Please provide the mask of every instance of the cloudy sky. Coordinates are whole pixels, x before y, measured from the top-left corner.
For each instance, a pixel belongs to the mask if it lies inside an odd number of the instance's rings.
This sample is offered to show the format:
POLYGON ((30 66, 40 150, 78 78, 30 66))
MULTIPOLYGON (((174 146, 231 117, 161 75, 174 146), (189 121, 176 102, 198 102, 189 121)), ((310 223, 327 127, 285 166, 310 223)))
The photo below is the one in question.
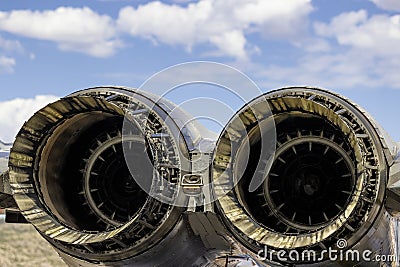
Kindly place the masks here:
POLYGON ((0 139, 10 142, 21 124, 35 111, 45 104, 78 89, 100 85, 119 85, 138 87, 151 75, 169 66, 188 61, 214 61, 230 65, 242 71, 257 83, 263 91, 293 85, 306 85, 324 87, 348 96, 370 111, 396 140, 400 140, 400 126, 398 122, 400 99, 400 0, 231 0, 202 0, 198 1, 182 0, 156 1, 121 0, 75 1, 28 1, 12 0, 0 2, 0 139))

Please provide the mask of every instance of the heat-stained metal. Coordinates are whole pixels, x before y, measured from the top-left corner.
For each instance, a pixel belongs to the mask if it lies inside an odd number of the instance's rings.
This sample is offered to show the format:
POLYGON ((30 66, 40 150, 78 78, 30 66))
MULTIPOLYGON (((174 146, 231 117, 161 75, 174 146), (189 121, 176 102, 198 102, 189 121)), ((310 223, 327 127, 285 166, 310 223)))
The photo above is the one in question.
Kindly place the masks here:
MULTIPOLYGON (((322 264, 331 264, 327 254, 321 252, 330 247, 337 248, 337 240, 344 239, 347 243, 347 248, 368 249, 375 251, 380 249, 388 254, 398 253, 393 248, 394 239, 387 231, 390 224, 384 206, 389 168, 388 162, 392 161, 390 151, 377 126, 366 113, 345 98, 320 89, 306 88, 288 88, 268 93, 264 95, 270 105, 276 125, 277 137, 277 149, 273 165, 269 173, 259 173, 255 175, 265 176, 264 187, 252 192, 248 192, 249 177, 253 176, 252 156, 257 159, 260 153, 257 149, 260 133, 253 130, 254 125, 248 124, 247 132, 256 136, 250 139, 250 161, 243 166, 232 164, 240 161, 241 149, 233 150, 231 154, 224 144, 229 142, 217 143, 217 155, 214 161, 214 178, 222 179, 221 184, 232 183, 239 169, 246 168, 243 178, 236 189, 226 193, 221 190, 216 193, 222 193, 218 201, 225 222, 240 242, 251 249, 254 253, 261 247, 266 246, 276 251, 281 249, 289 253, 292 249, 301 254, 305 250, 315 250, 321 257, 322 264), (371 235, 380 236, 380 241, 369 239, 371 235)), ((304 264, 308 261, 290 261, 286 263, 304 264)), ((236 119, 247 110, 240 110, 236 119)), ((273 255, 274 259, 279 262, 278 255, 273 255)), ((229 123, 225 131, 231 130, 229 123)))
POLYGON ((2 191, 15 199, 7 208, 16 208, 15 219, 21 214, 53 246, 69 266, 354 266, 397 266, 398 244, 398 215, 400 211, 400 185, 399 148, 364 110, 344 97, 319 88, 293 87, 269 92, 250 102, 240 109, 225 127, 217 140, 204 139, 202 129, 190 116, 172 103, 153 94, 123 87, 96 87, 74 93, 43 108, 23 125, 10 152, 8 173, 2 175, 1 184, 11 189, 2 191), (371 252, 370 256, 395 255, 382 261, 368 262, 364 259, 332 259, 328 249, 346 252, 371 252), (316 254, 314 258, 283 258, 281 254, 300 255, 311 251, 316 254))

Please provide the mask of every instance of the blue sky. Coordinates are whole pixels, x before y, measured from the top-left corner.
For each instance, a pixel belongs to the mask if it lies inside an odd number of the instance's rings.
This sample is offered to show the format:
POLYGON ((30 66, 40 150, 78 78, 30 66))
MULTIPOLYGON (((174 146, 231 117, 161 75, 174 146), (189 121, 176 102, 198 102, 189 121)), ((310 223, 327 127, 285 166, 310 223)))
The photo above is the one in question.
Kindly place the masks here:
MULTIPOLYGON (((22 122, 43 105, 78 89, 101 85, 118 85, 138 87, 151 75, 169 66, 190 61, 213 61, 230 65, 243 72, 256 82, 262 91, 294 85, 305 85, 323 87, 346 95, 368 110, 396 140, 400 140, 400 125, 397 121, 400 97, 400 0, 278 0, 274 1, 256 0, 215 1, 211 0, 190 1, 184 0, 172 0, 164 2, 125 0, 77 1, 24 1, 14 0, 0 2, 0 139, 11 141, 22 122)), ((179 101, 194 96, 194 87, 190 87, 181 94, 174 94, 179 101)), ((213 95, 212 90, 206 90, 209 95, 213 95)))

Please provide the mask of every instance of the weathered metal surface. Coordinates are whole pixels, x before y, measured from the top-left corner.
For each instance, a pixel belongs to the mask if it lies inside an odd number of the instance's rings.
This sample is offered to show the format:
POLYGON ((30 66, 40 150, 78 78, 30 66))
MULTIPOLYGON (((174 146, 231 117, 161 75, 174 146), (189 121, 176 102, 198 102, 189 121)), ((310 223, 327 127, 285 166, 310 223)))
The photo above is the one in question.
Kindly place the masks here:
MULTIPOLYGON (((285 88, 267 93, 248 103, 232 118, 217 141, 202 138, 202 128, 174 104, 153 94, 123 87, 96 87, 74 93, 40 110, 21 129, 12 148, 9 160, 9 179, 6 173, 1 176, 0 191, 5 192, 4 206, 19 209, 21 213, 59 253, 69 266, 347 266, 398 266, 395 258, 380 262, 332 261, 322 252, 328 248, 337 248, 339 239, 347 242, 344 250, 371 251, 373 255, 398 255, 398 218, 391 216, 400 214, 400 171, 399 148, 367 112, 346 98, 319 88, 299 87, 285 88), (300 207, 284 198, 288 194, 275 198, 271 184, 300 157, 301 146, 322 158, 328 154, 336 159, 328 164, 344 164, 339 168, 347 173, 338 175, 350 184, 341 204, 330 214, 322 208, 320 218, 315 215, 300 219, 287 215, 300 207), (119 122, 121 118, 129 118, 138 130, 127 139, 141 145, 142 152, 149 154, 162 178, 150 183, 160 191, 137 205, 143 208, 129 210, 129 205, 123 206, 125 210, 118 210, 114 204, 103 204, 108 200, 105 196, 94 181, 102 170, 105 182, 110 173, 119 171, 110 164, 103 168, 102 162, 118 158, 117 145, 122 145, 123 139, 117 129, 106 124, 103 135, 97 131, 101 122, 112 125, 112 121, 119 122), (300 253, 309 248, 322 257, 315 261, 280 260, 275 251, 269 260, 262 260, 257 253, 264 248, 300 253), (80 158, 75 165, 66 164, 75 158, 80 158), (93 140, 85 139, 85 132, 93 135, 93 140), (292 157, 283 157, 287 150, 292 152, 292 157), (268 172, 276 166, 280 173, 268 172), (72 167, 79 167, 75 173, 68 170, 72 167), (259 210, 265 213, 265 218, 260 218, 259 210), (83 149, 71 150, 74 145, 83 149), (10 201, 11 192, 15 202, 10 201), (84 212, 73 212, 81 208, 84 212), (254 176, 248 169, 254 170, 254 176)), ((311 198, 318 189, 319 178, 305 179, 301 178, 303 192, 311 198)), ((321 170, 305 160, 299 167, 321 170)), ((128 189, 133 189, 129 180, 124 180, 128 189)), ((278 188, 285 191, 285 184, 278 188)), ((140 195, 140 190, 134 190, 135 194, 140 195)))

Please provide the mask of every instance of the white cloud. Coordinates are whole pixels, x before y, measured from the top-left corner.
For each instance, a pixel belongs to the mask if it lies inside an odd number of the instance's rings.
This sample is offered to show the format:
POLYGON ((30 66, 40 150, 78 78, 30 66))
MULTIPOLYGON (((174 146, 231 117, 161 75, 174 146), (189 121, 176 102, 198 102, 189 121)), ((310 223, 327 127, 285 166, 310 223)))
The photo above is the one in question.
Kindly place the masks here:
POLYGON ((15 51, 18 52, 22 52, 23 50, 23 48, 20 42, 16 40, 10 40, 3 38, 0 34, 0 49, 11 52, 15 51))
POLYGON ((0 30, 6 31, 21 36, 56 42, 61 50, 69 50, 81 52, 98 57, 106 57, 114 53, 115 49, 121 44, 115 37, 116 33, 112 18, 106 15, 101 15, 87 8, 60 7, 54 10, 35 11, 29 10, 15 10, 7 12, 0 12, 0 30))
POLYGON ((307 85, 331 88, 400 88, 400 76, 397 72, 400 68, 400 15, 381 14, 377 15, 369 15, 367 11, 362 10, 351 12, 345 12, 334 17, 327 23, 318 22, 314 24, 314 36, 302 40, 297 46, 303 49, 304 53, 297 57, 288 57, 284 65, 276 64, 268 64, 264 66, 257 65, 251 66, 255 78, 263 88, 275 88, 283 85, 307 85))
MULTIPOLYGON (((354 50, 341 53, 309 53, 300 58, 290 66, 269 65, 256 74, 263 86, 267 88, 282 87, 282 84, 287 85, 305 85, 330 88, 356 88, 360 87, 365 88, 370 88, 383 86, 387 85, 400 87, 400 81, 399 77, 394 77, 397 81, 397 86, 392 78, 391 82, 377 71, 375 66, 376 62, 373 58, 364 57, 354 50)), ((381 62, 386 73, 391 73, 387 69, 386 63, 381 62)))
POLYGON ((14 67, 16 64, 16 62, 14 58, 4 56, 0 56, 0 74, 5 73, 11 73, 14 71, 14 67))
POLYGON ((316 33, 322 36, 335 38, 340 45, 346 45, 356 49, 362 50, 367 53, 377 56, 400 56, 400 15, 395 15, 391 16, 387 15, 375 15, 370 18, 365 10, 361 10, 357 12, 344 13, 332 19, 332 21, 328 24, 322 23, 318 23, 315 25, 316 33))
POLYGON ((273 86, 279 83, 316 85, 331 88, 371 88, 375 87, 400 88, 400 76, 397 72, 400 68, 400 15, 375 15, 369 16, 366 10, 362 10, 355 12, 345 12, 335 17, 328 23, 314 23, 316 37, 323 42, 314 49, 308 49, 304 55, 299 58, 290 66, 284 66, 270 65, 264 68, 257 76, 261 77, 268 77, 267 86, 273 86))
POLYGON ((0 102, 0 140, 6 142, 10 142, 14 141, 15 136, 25 121, 29 119, 34 113, 49 103, 56 101, 58 97, 50 95, 39 95, 33 98, 17 98, 12 100, 0 102))
POLYGON ((191 3, 189 2, 194 2, 197 0, 171 0, 172 3, 182 4, 191 3))
POLYGON ((393 11, 400 11, 400 1, 398 0, 369 0, 375 3, 378 7, 384 10, 393 11))
POLYGON ((272 1, 258 0, 260 1, 242 1, 242 5, 234 5, 233 11, 234 17, 238 19, 241 22, 254 27, 262 33, 265 38, 272 39, 280 39, 292 41, 297 38, 301 37, 305 32, 308 26, 308 15, 313 9, 311 2, 306 0, 272 1))
POLYGON ((318 38, 312 37, 313 38, 308 38, 301 41, 298 45, 298 46, 302 48, 307 52, 327 52, 331 51, 332 48, 328 41, 327 41, 322 38, 318 38))
MULTIPOLYGON (((227 56, 242 60, 248 59, 249 55, 261 50, 249 41, 250 35, 254 33, 260 34, 267 39, 280 39, 294 42, 304 37, 308 27, 308 15, 313 9, 311 0, 287 0, 275 1, 253 0, 222 1, 212 0, 189 1, 184 0, 172 0, 178 4, 184 2, 184 6, 172 3, 163 3, 159 1, 153 1, 134 7, 128 6, 120 10, 118 20, 114 21, 110 16, 97 13, 89 8, 60 7, 56 9, 39 11, 27 10, 16 10, 0 12, 0 31, 5 31, 16 35, 55 42, 61 50, 76 51, 99 57, 106 57, 112 55, 122 44, 118 38, 125 32, 135 37, 151 39, 154 43, 163 43, 169 45, 182 45, 188 52, 195 46, 201 44, 211 45, 211 49, 205 54, 221 56, 227 56)), ((0 38, 0 47, 8 47, 19 46, 15 43, 0 38)))
POLYGON ((126 7, 120 10, 117 25, 123 31, 135 36, 149 39, 156 43, 160 42, 171 45, 183 45, 189 52, 195 44, 210 44, 216 48, 220 54, 241 59, 246 59, 251 51, 258 50, 249 43, 246 35, 256 32, 261 33, 265 38, 294 40, 296 36, 302 36, 308 24, 308 15, 312 10, 311 0, 288 0, 274 1, 254 0, 250 1, 246 0, 230 1, 202 0, 195 3, 190 3, 186 6, 172 5, 156 1, 135 7, 126 7))

